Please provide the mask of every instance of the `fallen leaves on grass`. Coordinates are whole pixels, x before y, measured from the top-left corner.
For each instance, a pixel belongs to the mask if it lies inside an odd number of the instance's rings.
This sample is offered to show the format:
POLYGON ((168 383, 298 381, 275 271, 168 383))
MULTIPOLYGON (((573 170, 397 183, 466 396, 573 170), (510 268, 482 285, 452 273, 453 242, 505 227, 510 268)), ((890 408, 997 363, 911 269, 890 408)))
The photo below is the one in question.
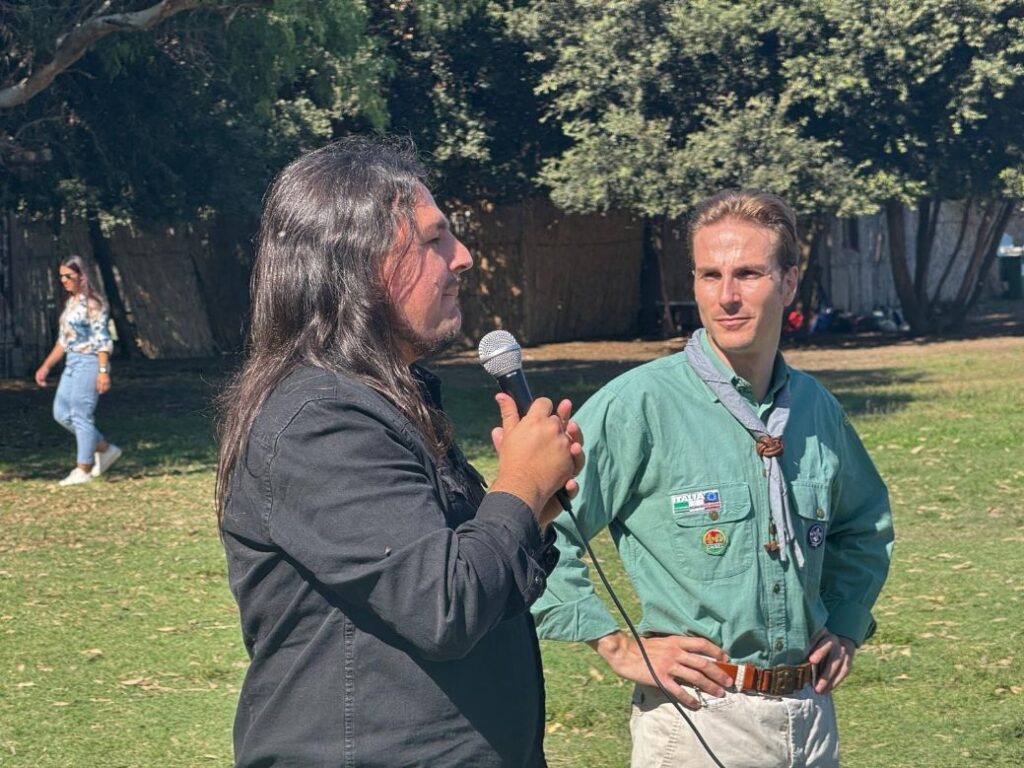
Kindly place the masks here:
POLYGON ((860 649, 859 653, 869 653, 875 656, 880 660, 885 661, 891 660, 900 657, 908 657, 912 656, 912 648, 908 645, 897 645, 884 643, 865 645, 860 649))

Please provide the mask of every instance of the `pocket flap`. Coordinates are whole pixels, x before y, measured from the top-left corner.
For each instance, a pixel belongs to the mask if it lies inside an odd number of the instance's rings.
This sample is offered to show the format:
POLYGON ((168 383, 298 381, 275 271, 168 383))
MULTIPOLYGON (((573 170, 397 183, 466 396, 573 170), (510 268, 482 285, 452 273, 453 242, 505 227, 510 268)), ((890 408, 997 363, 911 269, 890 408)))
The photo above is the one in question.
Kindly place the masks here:
POLYGON ((805 481, 792 481, 791 486, 791 492, 792 506, 800 517, 811 520, 827 523, 831 517, 830 502, 830 484, 805 481))
POLYGON ((752 504, 749 486, 741 481, 715 484, 706 484, 696 487, 683 488, 672 492, 670 498, 671 509, 674 521, 681 527, 695 527, 743 520, 752 514, 752 504))

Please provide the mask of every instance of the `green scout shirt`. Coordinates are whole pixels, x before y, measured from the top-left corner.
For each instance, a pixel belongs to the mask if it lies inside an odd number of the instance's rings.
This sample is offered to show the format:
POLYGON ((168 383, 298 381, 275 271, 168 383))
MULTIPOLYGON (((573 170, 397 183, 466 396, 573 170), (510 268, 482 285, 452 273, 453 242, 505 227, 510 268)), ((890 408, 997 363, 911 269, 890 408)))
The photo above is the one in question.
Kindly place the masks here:
MULTIPOLYGON (((806 560, 798 569, 791 551, 786 563, 763 547, 771 538, 767 479, 753 440, 678 353, 626 372, 590 398, 575 418, 585 435, 587 459, 574 509, 588 540, 607 525, 642 606, 641 633, 698 634, 721 646, 737 662, 769 665, 805 662, 811 637, 823 626, 860 644, 875 630, 871 610, 887 575, 894 538, 887 489, 836 399, 809 375, 790 368, 778 357, 767 398, 756 409, 763 420, 788 377, 792 409, 784 435, 783 472, 788 486, 792 521, 806 560)), ((533 612, 542 638, 576 641, 593 640, 620 628, 594 590, 584 563, 579 535, 565 512, 554 522, 561 558, 533 612)), ((722 365, 739 391, 753 404, 751 386, 722 365)))

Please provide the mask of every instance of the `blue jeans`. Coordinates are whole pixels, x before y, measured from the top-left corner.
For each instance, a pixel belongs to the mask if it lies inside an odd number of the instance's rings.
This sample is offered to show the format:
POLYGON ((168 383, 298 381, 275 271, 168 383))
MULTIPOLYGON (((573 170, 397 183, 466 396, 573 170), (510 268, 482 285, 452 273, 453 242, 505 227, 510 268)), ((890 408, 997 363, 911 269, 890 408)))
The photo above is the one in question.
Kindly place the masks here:
POLYGON ((75 435, 77 446, 77 464, 92 465, 97 444, 105 439, 94 425, 94 415, 99 396, 96 386, 99 364, 98 355, 68 352, 53 404, 53 414, 56 421, 75 435))

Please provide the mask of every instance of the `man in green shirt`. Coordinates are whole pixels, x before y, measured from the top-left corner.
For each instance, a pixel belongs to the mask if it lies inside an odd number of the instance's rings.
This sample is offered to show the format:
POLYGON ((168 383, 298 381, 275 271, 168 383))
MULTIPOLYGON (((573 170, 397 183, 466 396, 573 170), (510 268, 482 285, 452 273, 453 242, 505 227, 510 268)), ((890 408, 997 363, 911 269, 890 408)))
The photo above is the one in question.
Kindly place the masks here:
MULTIPOLYGON (((608 384, 585 404, 576 417, 589 444, 576 505, 578 520, 588 540, 607 525, 641 603, 644 646, 665 690, 689 710, 697 728, 726 767, 838 765, 838 737, 830 692, 848 675, 856 648, 875 631, 871 610, 887 575, 893 538, 888 492, 838 402, 814 378, 787 366, 778 350, 783 313, 795 296, 798 278, 795 216, 782 199, 759 192, 725 191, 699 204, 690 228, 695 296, 703 325, 683 352, 640 366, 608 384)), ((534 611, 543 638, 588 642, 621 677, 636 682, 631 725, 634 767, 713 765, 705 751, 651 677, 635 641, 623 631, 593 590, 576 528, 564 513, 555 522, 562 557, 534 611)))

